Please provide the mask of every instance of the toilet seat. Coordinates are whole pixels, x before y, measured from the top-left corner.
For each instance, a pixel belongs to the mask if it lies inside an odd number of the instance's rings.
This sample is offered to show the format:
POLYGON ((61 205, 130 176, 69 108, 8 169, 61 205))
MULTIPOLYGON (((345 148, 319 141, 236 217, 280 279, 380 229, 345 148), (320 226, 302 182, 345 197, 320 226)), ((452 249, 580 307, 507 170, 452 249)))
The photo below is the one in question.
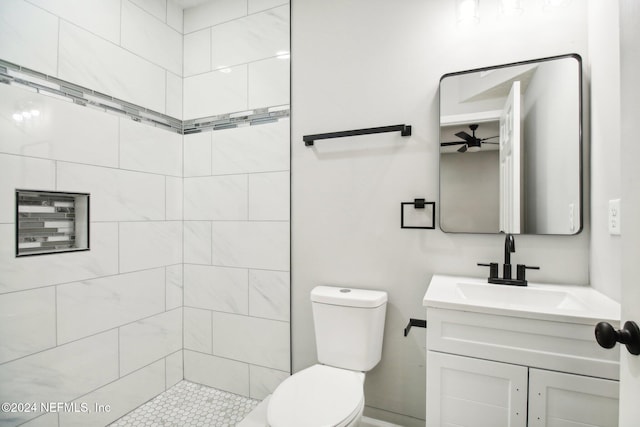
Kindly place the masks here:
POLYGON ((363 373, 322 365, 314 365, 295 374, 288 378, 277 387, 270 399, 267 414, 268 425, 272 427, 321 427, 332 426, 339 427, 346 426, 361 413, 364 405, 364 398, 363 387, 364 377, 363 373))

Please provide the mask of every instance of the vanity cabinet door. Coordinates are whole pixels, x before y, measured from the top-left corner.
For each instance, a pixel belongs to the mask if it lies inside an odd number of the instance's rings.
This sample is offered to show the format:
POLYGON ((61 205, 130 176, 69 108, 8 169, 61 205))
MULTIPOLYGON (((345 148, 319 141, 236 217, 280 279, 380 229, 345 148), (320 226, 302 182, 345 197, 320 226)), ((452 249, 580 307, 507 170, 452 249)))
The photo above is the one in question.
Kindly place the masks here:
POLYGON ((525 427, 527 422, 527 367, 430 351, 427 351, 427 382, 426 427, 445 427, 449 426, 464 427, 525 427))
POLYGON ((561 373, 530 368, 529 377, 529 427, 618 427, 618 395, 619 385, 618 381, 561 373))

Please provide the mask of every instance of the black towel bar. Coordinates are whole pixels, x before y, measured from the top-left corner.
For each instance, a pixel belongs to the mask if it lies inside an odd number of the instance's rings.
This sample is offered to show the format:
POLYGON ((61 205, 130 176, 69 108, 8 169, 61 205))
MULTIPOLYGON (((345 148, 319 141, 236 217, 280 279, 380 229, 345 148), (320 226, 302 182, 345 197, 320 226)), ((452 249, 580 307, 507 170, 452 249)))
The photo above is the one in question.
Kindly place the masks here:
POLYGON ((309 135, 302 136, 306 146, 313 146, 315 140, 354 136, 390 132, 401 132, 401 136, 411 136, 411 125, 399 124, 401 125, 396 125, 361 129, 329 133, 309 135))

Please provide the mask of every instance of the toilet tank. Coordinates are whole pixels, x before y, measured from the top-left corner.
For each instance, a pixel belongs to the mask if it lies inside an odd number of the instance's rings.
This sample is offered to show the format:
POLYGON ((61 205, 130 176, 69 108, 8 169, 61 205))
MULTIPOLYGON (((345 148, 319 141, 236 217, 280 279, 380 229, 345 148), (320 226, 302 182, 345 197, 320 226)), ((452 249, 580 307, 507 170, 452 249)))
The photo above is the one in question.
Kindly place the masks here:
POLYGON ((318 361, 323 364, 356 371, 369 371, 380 361, 382 348, 387 299, 387 293, 383 291, 368 290, 327 286, 317 286, 311 291, 311 296, 318 361))

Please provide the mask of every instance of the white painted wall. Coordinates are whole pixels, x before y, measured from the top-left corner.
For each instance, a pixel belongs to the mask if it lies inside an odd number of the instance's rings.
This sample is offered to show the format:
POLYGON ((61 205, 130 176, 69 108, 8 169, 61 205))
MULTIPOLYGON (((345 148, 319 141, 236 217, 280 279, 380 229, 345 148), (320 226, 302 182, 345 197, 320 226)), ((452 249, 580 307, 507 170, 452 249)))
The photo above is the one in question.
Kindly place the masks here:
POLYGON ((590 104, 591 126, 590 130, 591 166, 591 203, 590 207, 591 221, 591 283, 593 287, 619 301, 621 285, 621 243, 620 236, 610 236, 608 230, 608 200, 620 198, 621 190, 620 161, 621 156, 620 115, 620 99, 621 95, 620 76, 620 53, 619 12, 617 7, 612 7, 611 3, 604 0, 591 0, 589 4, 589 61, 584 63, 590 68, 590 104))
MULTIPOLYGON (((440 230, 400 230, 399 204, 417 197, 438 200, 438 81, 444 73, 574 52, 587 57, 587 7, 583 2, 572 2, 566 7, 551 11, 543 11, 541 2, 527 3, 525 13, 509 20, 497 18, 498 1, 481 1, 480 24, 468 29, 455 26, 454 2, 412 0, 399 3, 380 0, 347 2, 332 0, 323 2, 301 1, 292 4, 292 274, 293 370, 297 371, 314 363, 316 357, 309 297, 310 290, 319 283, 387 290, 389 301, 382 363, 367 375, 365 387, 368 414, 409 426, 424 425, 425 395, 425 332, 414 328, 407 339, 401 334, 410 317, 425 318, 421 301, 432 273, 483 276, 487 274, 476 262, 503 261, 503 237, 496 235, 443 234, 440 230), (304 147, 302 135, 406 122, 414 127, 410 138, 389 134, 317 142, 314 148, 304 147)), ((589 226, 578 236, 555 237, 517 236, 514 262, 541 266, 541 271, 530 273, 530 280, 585 284, 589 282, 589 226)))

